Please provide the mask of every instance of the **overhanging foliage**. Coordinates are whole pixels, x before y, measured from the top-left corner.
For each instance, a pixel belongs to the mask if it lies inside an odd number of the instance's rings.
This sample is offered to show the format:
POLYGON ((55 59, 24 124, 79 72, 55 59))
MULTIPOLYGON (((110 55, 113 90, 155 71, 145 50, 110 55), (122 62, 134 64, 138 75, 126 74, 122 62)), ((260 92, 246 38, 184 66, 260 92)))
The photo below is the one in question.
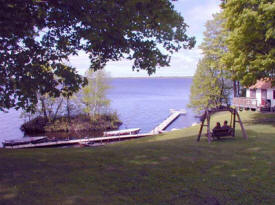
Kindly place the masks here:
POLYGON ((52 96, 63 94, 67 95, 78 90, 81 85, 85 83, 83 78, 77 74, 75 68, 63 64, 70 55, 76 55, 81 50, 89 54, 91 64, 90 68, 96 70, 104 67, 107 62, 111 60, 117 61, 123 57, 134 61, 133 69, 142 69, 147 70, 149 75, 156 71, 156 67, 169 66, 170 55, 181 48, 190 49, 196 44, 194 38, 186 35, 187 26, 179 13, 175 11, 171 0, 65 0, 57 0, 53 1, 47 0, 0 0, 1 5, 0 12, 0 109, 15 107, 16 108, 32 109, 37 102, 36 93, 48 93, 52 96), (67 89, 58 89, 59 84, 67 89))

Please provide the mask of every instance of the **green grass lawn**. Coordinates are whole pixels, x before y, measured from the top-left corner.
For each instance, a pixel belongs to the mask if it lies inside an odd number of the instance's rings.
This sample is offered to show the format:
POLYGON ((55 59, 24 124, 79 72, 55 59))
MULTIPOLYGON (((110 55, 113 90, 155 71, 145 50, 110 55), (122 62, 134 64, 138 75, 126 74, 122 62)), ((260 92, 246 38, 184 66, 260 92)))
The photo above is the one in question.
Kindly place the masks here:
MULTIPOLYGON (((243 139, 238 125, 235 139, 221 140, 208 144, 206 136, 202 138, 200 142, 196 142, 199 126, 184 129, 157 136, 122 142, 99 147, 87 148, 65 148, 10 150, 0 149, 0 205, 24 204, 28 205, 35 204, 159 204, 207 204, 211 205, 262 204, 275 204, 275 114, 262 114, 250 112, 242 112, 241 116, 244 122, 248 135, 248 140, 243 139)), ((212 126, 217 121, 222 122, 230 117, 229 113, 222 113, 215 116, 212 120, 212 126)))

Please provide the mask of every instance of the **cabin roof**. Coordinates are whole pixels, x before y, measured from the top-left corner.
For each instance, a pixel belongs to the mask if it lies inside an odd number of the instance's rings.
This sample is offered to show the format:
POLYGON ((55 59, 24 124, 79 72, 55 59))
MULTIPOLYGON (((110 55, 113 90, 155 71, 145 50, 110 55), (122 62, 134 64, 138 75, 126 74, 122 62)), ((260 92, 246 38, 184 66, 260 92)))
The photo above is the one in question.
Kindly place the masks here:
POLYGON ((257 80, 256 84, 249 87, 251 89, 264 89, 275 88, 274 85, 272 88, 272 85, 271 80, 257 80))

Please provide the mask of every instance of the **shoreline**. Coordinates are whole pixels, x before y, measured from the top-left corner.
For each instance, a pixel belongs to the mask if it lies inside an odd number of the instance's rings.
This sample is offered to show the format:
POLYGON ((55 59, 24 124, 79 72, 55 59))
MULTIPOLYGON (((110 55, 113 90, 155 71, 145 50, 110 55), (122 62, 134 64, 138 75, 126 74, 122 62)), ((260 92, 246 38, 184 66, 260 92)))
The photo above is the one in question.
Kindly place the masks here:
POLYGON ((166 76, 168 77, 164 76, 155 76, 157 77, 151 76, 147 76, 149 77, 110 77, 107 79, 112 79, 110 80, 115 79, 168 79, 175 78, 179 79, 180 78, 187 79, 191 79, 194 77, 192 76, 166 76))
POLYGON ((45 148, 49 147, 54 148, 75 148, 92 147, 103 146, 105 145, 117 143, 125 141, 147 137, 157 136, 158 135, 181 131, 199 125, 199 123, 197 122, 187 127, 171 130, 164 130, 160 132, 156 133, 150 132, 137 134, 129 135, 120 135, 114 136, 88 137, 84 137, 72 139, 62 139, 51 141, 34 144, 30 143, 30 144, 23 145, 7 146, 9 147, 0 146, 0 149, 18 149, 39 148, 45 148))
POLYGON ((54 121, 50 121, 42 116, 38 116, 22 124, 20 128, 24 135, 31 135, 35 136, 42 135, 46 135, 49 139, 51 135, 55 135, 57 139, 66 137, 70 137, 70 135, 76 135, 74 136, 81 135, 77 137, 79 138, 86 137, 90 134, 94 135, 97 132, 102 132, 112 130, 117 130, 123 124, 116 114, 107 114, 97 115, 92 118, 90 116, 82 114, 78 114, 69 118, 66 116, 61 116, 57 117, 54 121))
MULTIPOLYGON (((141 128, 141 132, 143 133, 151 131, 158 123, 168 116, 169 109, 174 108, 187 108, 186 105, 188 102, 189 89, 192 79, 188 77, 177 76, 176 78, 171 77, 154 77, 124 78, 113 78, 112 89, 107 93, 111 101, 111 111, 116 111, 120 118, 124 123, 120 129, 126 129, 132 127, 137 127, 141 128), (165 94, 169 92, 169 96, 165 94)), ((24 119, 20 117, 20 111, 12 109, 7 113, 0 113, 0 118, 2 121, 0 128, 2 132, 0 138, 0 143, 5 140, 9 140, 22 138, 24 134, 19 129, 22 123, 24 123, 24 119)), ((190 112, 185 119, 176 121, 176 124, 171 126, 171 128, 181 128, 189 126, 196 120, 190 112)))

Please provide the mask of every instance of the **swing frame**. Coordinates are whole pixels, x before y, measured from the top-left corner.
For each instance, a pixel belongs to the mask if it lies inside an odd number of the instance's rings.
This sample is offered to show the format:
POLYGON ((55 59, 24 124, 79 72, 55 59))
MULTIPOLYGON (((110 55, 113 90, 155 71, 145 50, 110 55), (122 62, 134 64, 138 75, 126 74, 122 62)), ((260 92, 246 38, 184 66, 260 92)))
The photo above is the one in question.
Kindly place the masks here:
POLYGON ((241 128, 243 137, 246 139, 248 138, 247 134, 245 130, 239 114, 236 108, 229 107, 225 107, 221 106, 221 107, 214 108, 209 110, 210 109, 206 109, 201 119, 201 124, 199 132, 197 139, 198 143, 200 140, 204 125, 205 126, 207 127, 207 133, 208 141, 210 144, 213 139, 212 134, 210 130, 210 121, 211 115, 212 115, 218 112, 223 112, 227 111, 231 113, 230 128, 232 125, 232 137, 236 136, 235 135, 235 131, 236 123, 239 123, 241 128), (206 124, 205 125, 205 120, 208 123, 206 124), (233 121, 233 127, 232 124, 232 119, 233 121), (237 121, 236 119, 237 116, 237 121))

